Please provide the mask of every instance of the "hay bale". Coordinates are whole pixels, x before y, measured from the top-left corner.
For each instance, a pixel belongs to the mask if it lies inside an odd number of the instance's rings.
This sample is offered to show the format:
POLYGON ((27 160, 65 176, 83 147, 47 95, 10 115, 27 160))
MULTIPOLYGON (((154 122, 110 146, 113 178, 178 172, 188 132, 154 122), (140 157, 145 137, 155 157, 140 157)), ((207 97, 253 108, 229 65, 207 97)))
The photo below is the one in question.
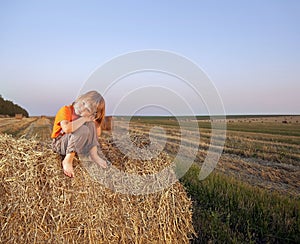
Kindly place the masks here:
POLYGON ((104 130, 111 131, 112 129, 112 118, 113 120, 112 116, 105 116, 103 123, 102 121, 101 129, 104 130))
MULTIPOLYGON (((76 178, 70 179, 63 174, 60 163, 60 158, 49 149, 36 141, 24 139, 15 139, 10 136, 0 134, 0 229, 0 243, 7 243, 138 243, 188 243, 194 232, 192 221, 191 202, 181 184, 177 182, 171 186, 159 192, 146 195, 130 195, 122 194, 105 187, 98 181, 94 180, 78 160, 74 162, 76 178)), ((112 159, 113 164, 120 168, 134 168, 140 170, 127 159, 115 158, 120 156, 112 144, 106 141, 101 141, 106 156, 112 159)), ((115 185, 123 184, 115 179, 115 185)), ((138 162, 142 165, 146 162, 138 162)))
POLYGON ((22 119, 23 118, 23 114, 15 114, 15 119, 22 119))

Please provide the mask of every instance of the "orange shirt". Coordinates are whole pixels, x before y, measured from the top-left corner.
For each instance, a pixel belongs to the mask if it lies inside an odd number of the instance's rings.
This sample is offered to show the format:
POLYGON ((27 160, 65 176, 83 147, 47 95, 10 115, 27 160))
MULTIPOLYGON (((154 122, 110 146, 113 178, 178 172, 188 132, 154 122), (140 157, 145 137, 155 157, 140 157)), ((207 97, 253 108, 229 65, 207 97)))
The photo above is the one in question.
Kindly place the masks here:
POLYGON ((56 115, 52 132, 51 137, 51 138, 55 138, 62 132, 62 128, 60 124, 61 121, 66 120, 70 122, 77 119, 78 117, 80 117, 75 114, 73 105, 68 105, 70 106, 64 106, 58 111, 56 115))

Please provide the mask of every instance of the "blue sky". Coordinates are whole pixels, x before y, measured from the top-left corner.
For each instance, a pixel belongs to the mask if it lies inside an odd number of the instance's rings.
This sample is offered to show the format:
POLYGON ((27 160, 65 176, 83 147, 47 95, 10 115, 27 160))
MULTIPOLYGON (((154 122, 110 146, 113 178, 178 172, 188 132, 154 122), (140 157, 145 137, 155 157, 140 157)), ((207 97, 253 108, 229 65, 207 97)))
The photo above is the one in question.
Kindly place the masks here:
MULTIPOLYGON (((120 55, 138 50, 151 49, 165 50, 184 56, 198 65, 209 77, 220 94, 227 114, 300 114, 300 47, 300 2, 296 0, 275 0, 247 1, 243 0, 177 1, 59 1, 12 1, 0 1, 0 79, 1 85, 0 94, 5 98, 13 101, 26 108, 31 115, 54 115, 60 106, 71 103, 78 94, 82 86, 97 67, 120 55)), ((121 93, 125 87, 134 87, 135 81, 126 80, 113 92, 115 96, 121 93)), ((162 79, 155 76, 145 77, 149 85, 159 85, 162 79)), ((112 97, 106 97, 108 114, 113 114, 112 97)), ((197 102, 193 101, 192 105, 196 113, 202 113, 197 108, 197 102)), ((181 86, 183 96, 188 96, 185 88, 181 86)), ((174 87, 170 81, 170 88, 174 87)))

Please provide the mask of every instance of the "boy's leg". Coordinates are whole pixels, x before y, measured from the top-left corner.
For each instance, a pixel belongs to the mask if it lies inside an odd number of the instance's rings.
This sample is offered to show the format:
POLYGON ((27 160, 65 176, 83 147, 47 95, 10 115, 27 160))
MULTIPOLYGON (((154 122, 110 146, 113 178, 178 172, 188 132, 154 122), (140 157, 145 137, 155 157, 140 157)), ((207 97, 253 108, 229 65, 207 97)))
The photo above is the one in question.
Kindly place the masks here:
POLYGON ((72 152, 74 151, 78 153, 79 154, 83 154, 88 152, 89 137, 91 136, 90 133, 89 128, 84 124, 74 132, 68 135, 68 140, 66 149, 66 153, 72 152))
POLYGON ((67 154, 68 152, 75 151, 79 154, 89 154, 91 148, 95 146, 95 145, 99 145, 98 138, 96 134, 96 130, 94 122, 90 121, 92 122, 87 122, 70 135, 68 141, 68 145, 66 150, 67 154))
POLYGON ((65 158, 62 162, 63 169, 65 174, 70 177, 74 177, 73 162, 74 157, 76 152, 79 154, 83 154, 88 153, 93 161, 100 165, 102 167, 106 169, 107 165, 106 161, 100 158, 97 152, 97 148, 99 145, 98 139, 94 122, 87 122, 74 132, 70 134, 63 136, 61 146, 60 144, 62 154, 66 154, 65 158))
POLYGON ((75 153, 81 153, 86 150, 86 145, 87 139, 89 135, 89 129, 84 125, 78 129, 78 130, 71 134, 66 134, 57 140, 53 142, 53 149, 62 156, 63 155, 64 156, 65 155, 64 159, 62 160, 62 164, 63 170, 66 175, 70 177, 74 177, 73 160, 75 156, 75 153))
POLYGON ((88 144, 90 148, 89 151, 89 155, 92 161, 93 161, 103 168, 107 168, 107 162, 100 157, 98 153, 98 147, 100 146, 99 144, 96 127, 94 122, 88 122, 85 124, 88 128, 90 133, 90 136, 88 140, 88 144))
POLYGON ((53 150, 60 154, 61 155, 65 155, 72 152, 76 152, 80 154, 84 153, 88 153, 89 151, 87 146, 89 137, 90 136, 90 132, 88 127, 84 125, 81 126, 81 127, 74 132, 70 134, 65 134, 61 137, 58 139, 53 141, 52 146, 53 150))
POLYGON ((65 174, 70 177, 74 177, 73 160, 76 152, 79 154, 83 153, 86 149, 88 139, 90 135, 89 128, 85 125, 83 125, 71 134, 69 134, 67 138, 68 138, 66 145, 66 156, 62 162, 63 169, 65 174))

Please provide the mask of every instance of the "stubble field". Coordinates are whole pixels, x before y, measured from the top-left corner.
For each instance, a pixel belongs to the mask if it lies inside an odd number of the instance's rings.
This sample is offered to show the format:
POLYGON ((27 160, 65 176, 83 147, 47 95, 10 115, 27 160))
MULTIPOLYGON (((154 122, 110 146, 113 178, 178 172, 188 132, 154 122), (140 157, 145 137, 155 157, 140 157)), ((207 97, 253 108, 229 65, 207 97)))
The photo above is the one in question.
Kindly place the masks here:
MULTIPOLYGON (((227 127, 225 143, 221 157, 217 165, 216 170, 258 187, 298 197, 300 196, 300 122, 300 116, 277 116, 275 117, 232 117, 227 118, 227 127)), ((174 156, 178 150, 180 142, 180 129, 178 124, 175 119, 154 117, 145 119, 141 117, 135 118, 131 124, 132 131, 140 133, 149 131, 151 127, 159 125, 165 129, 166 133, 167 142, 164 150, 174 156)), ((211 134, 210 122, 200 117, 198 121, 200 134, 200 141, 195 143, 199 144, 199 150, 196 158, 194 162, 200 166, 204 160, 210 144, 211 134)), ((163 140, 158 133, 156 140, 163 140)))

